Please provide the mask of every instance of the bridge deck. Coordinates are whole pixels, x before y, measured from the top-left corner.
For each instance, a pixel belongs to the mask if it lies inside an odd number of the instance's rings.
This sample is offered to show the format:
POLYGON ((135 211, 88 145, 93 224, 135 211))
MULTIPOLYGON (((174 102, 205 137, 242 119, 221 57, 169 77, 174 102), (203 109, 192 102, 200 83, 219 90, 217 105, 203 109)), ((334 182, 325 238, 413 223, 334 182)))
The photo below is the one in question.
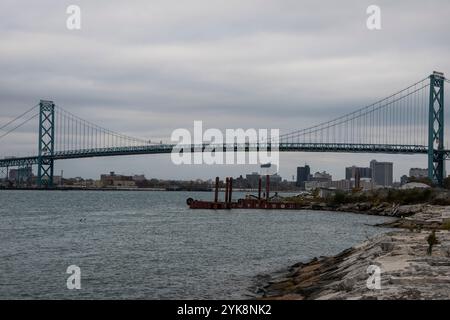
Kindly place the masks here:
MULTIPOLYGON (((356 144, 334 143, 280 143, 277 149, 281 152, 328 152, 351 153, 376 153, 399 154, 426 154, 428 150, 427 146, 417 145, 402 145, 380 144, 356 144)), ((56 152, 52 158, 56 160, 72 159, 96 157, 153 154, 164 154, 171 153, 177 145, 171 144, 161 144, 159 145, 136 146, 130 147, 119 147, 92 149, 88 149, 56 152)), ((218 146, 223 150, 234 151, 242 151, 249 152, 263 150, 269 150, 273 147, 276 148, 276 145, 254 144, 235 144, 233 145, 222 145, 218 146)), ((38 156, 30 157, 15 157, 0 159, 0 167, 27 166, 37 164, 38 156)), ((214 149, 214 146, 206 145, 196 145, 178 146, 176 150, 180 152, 197 152, 214 149)), ((446 151, 446 156, 450 156, 450 151, 446 151)))

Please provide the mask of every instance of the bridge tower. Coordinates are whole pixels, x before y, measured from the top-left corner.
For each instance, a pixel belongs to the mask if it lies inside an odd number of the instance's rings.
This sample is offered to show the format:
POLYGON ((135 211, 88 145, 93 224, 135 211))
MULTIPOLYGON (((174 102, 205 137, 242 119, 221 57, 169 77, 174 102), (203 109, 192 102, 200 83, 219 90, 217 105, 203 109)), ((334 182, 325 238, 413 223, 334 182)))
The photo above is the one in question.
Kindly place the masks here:
POLYGON ((430 77, 429 113, 428 153, 428 175, 431 180, 441 186, 442 186, 445 172, 444 149, 444 74, 439 72, 434 72, 430 77))
POLYGON ((40 100, 39 126, 38 155, 38 187, 53 187, 53 180, 54 162, 53 158, 54 152, 54 145, 55 117, 54 110, 55 106, 53 102, 54 101, 40 100))

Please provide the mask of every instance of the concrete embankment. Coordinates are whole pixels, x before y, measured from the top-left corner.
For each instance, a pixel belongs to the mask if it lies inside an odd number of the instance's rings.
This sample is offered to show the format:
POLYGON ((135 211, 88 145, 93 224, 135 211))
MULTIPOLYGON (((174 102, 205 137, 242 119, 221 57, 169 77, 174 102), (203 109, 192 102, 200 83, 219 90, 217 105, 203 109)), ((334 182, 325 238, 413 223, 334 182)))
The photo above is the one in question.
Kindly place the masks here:
MULTIPOLYGON (((299 263, 290 267, 286 274, 274 278, 261 288, 259 293, 263 298, 278 299, 450 299, 450 233, 449 229, 450 213, 450 207, 444 207, 424 205, 420 211, 390 224, 391 227, 398 227, 403 228, 373 238, 359 245, 346 250, 334 256, 316 258, 306 263, 299 263), (368 269, 370 265, 378 266, 380 271, 380 290, 366 284, 369 277, 368 269), (437 243, 432 246, 431 254, 428 253, 429 245, 427 241, 432 233, 434 229, 437 243), (407 225, 409 229, 402 229, 407 225)), ((407 208, 397 208, 401 211, 407 208)))

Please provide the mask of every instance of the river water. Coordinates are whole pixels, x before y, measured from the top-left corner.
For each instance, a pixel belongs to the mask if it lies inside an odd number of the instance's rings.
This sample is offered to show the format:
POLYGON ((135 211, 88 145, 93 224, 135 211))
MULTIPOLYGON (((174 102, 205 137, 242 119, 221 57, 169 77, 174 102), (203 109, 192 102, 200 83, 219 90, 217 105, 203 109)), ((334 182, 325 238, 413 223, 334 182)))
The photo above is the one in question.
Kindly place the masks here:
POLYGON ((292 264, 318 256, 335 254, 385 230, 367 225, 386 221, 387 218, 346 213, 310 211, 280 211, 246 210, 221 211, 189 210, 185 202, 186 198, 211 199, 213 193, 177 192, 62 191, 0 191, 0 299, 204 299, 239 299, 251 297, 257 275, 276 272, 292 264), (81 271, 81 290, 67 290, 67 267, 71 265, 79 266, 81 271))

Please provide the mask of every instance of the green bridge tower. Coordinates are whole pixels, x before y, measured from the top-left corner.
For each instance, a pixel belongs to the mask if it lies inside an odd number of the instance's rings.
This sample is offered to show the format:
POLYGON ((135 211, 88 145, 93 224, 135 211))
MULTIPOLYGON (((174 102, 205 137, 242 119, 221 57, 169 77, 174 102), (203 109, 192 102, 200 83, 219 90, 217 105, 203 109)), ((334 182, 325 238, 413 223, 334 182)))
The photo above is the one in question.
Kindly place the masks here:
POLYGON ((40 100, 39 126, 38 155, 38 186, 40 187, 49 188, 53 186, 53 181, 54 161, 53 157, 54 153, 55 113, 55 106, 53 101, 40 100))
POLYGON ((443 73, 438 72, 434 72, 430 77, 429 111, 429 122, 428 145, 428 175, 431 180, 440 186, 442 186, 445 173, 444 136, 444 82, 445 78, 443 73))

